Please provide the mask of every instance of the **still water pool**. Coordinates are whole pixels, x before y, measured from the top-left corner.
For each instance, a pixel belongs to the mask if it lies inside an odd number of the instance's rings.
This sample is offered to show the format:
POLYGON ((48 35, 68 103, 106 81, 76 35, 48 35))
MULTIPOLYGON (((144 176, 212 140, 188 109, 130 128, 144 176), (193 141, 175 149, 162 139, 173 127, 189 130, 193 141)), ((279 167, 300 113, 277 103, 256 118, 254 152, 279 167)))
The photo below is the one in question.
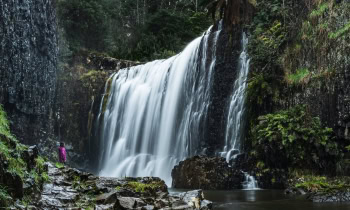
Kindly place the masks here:
MULTIPOLYGON (((292 196, 284 195, 283 191, 279 190, 237 190, 235 191, 204 191, 205 199, 213 201, 214 205, 214 210, 350 210, 350 203, 314 203, 307 200, 301 196, 292 196)), ((169 192, 183 192, 183 190, 171 189, 170 188, 169 192)))

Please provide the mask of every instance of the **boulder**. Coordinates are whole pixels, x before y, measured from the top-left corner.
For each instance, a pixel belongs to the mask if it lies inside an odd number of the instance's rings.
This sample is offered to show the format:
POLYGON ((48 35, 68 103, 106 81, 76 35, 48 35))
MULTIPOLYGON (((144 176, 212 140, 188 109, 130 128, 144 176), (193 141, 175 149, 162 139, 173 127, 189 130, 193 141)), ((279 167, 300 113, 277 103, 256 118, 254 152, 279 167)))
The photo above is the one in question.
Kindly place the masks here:
POLYGON ((212 202, 209 201, 204 199, 204 195, 202 190, 193 190, 195 191, 190 191, 182 193, 179 196, 181 200, 182 201, 194 209, 211 209, 212 207, 212 202))
POLYGON ((112 191, 114 192, 106 193, 99 195, 96 199, 96 203, 99 204, 106 204, 115 203, 117 199, 117 197, 116 192, 112 191))
POLYGON ((244 180, 244 175, 241 171, 231 167, 229 165, 224 158, 220 157, 195 156, 180 162, 172 171, 172 179, 173 177, 172 187, 176 188, 191 189, 219 190, 241 189, 241 184, 244 180))
POLYGON ((17 198, 21 199, 23 197, 24 193, 23 185, 23 181, 19 175, 18 174, 14 174, 7 172, 5 174, 6 186, 9 186, 9 190, 10 196, 11 194, 13 198, 17 198))
POLYGON ((131 197, 119 197, 116 202, 114 206, 114 209, 120 210, 133 209, 138 207, 145 206, 145 203, 143 202, 139 199, 131 197), (137 206, 140 205, 142 206, 137 206))
POLYGON ((31 146, 21 154, 22 159, 27 163, 27 166, 29 171, 35 167, 36 165, 35 159, 38 158, 39 153, 38 149, 36 145, 32 146, 31 146))

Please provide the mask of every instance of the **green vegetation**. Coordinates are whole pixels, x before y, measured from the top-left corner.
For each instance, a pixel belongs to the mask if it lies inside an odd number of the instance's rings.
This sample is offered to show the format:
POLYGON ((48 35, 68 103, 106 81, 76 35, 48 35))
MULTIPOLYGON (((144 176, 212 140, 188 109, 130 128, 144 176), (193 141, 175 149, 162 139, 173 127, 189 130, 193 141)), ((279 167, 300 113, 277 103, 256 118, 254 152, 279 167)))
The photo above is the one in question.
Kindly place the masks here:
POLYGON ((323 2, 325 3, 321 3, 318 7, 317 9, 313 10, 310 14, 310 16, 311 18, 319 16, 323 14, 324 14, 329 7, 329 3, 327 2, 323 2))
MULTIPOLYGON (((44 166, 45 160, 40 156, 36 158, 34 163, 31 163, 30 160, 26 160, 22 159, 24 151, 28 149, 28 147, 19 143, 11 134, 9 128, 9 123, 6 117, 6 114, 0 104, 0 161, 8 164, 2 165, 3 169, 4 170, 10 173, 12 177, 20 179, 23 181, 29 179, 33 179, 35 184, 32 189, 32 192, 39 191, 43 183, 49 181, 49 177, 46 171, 44 166)), ((11 196, 14 196, 13 189, 11 185, 12 183, 7 183, 5 179, 5 183, 0 183, 0 202, 1 206, 8 206, 12 203, 13 199, 11 196)), ((25 199, 31 196, 26 193, 23 198, 15 198, 20 199, 22 203, 28 203, 25 199)))
POLYGON ((340 29, 336 30, 338 31, 332 32, 330 33, 329 36, 330 39, 336 39, 349 33, 350 31, 350 22, 348 22, 345 26, 340 29))
POLYGON ((295 168, 305 168, 325 171, 330 170, 330 166, 334 166, 341 156, 342 154, 338 149, 338 145, 331 136, 332 132, 332 128, 323 128, 319 119, 310 115, 309 112, 305 106, 298 106, 288 110, 278 112, 273 114, 269 114, 259 117, 259 123, 252 129, 253 145, 254 151, 252 154, 259 160, 263 160, 263 161, 267 167, 280 168, 292 167, 295 168))
POLYGON ((108 55, 122 59, 146 61, 161 58, 165 58, 173 55, 180 51, 187 43, 205 31, 209 26, 211 22, 205 13, 205 8, 209 1, 205 0, 198 0, 196 5, 191 2, 182 1, 172 2, 160 2, 153 0, 149 1, 127 0, 122 1, 118 0, 60 0, 58 3, 58 10, 59 24, 64 30, 64 35, 68 41, 70 50, 74 53, 76 53, 83 49, 94 51, 107 53, 108 55))
POLYGON ((73 182, 72 184, 73 188, 77 189, 81 189, 83 190, 87 189, 88 186, 87 185, 84 181, 85 180, 82 180, 80 176, 74 176, 73 178, 73 182))
POLYGON ((161 187, 159 183, 155 182, 149 183, 148 184, 137 182, 132 181, 127 183, 127 186, 133 189, 137 192, 141 193, 150 192, 152 193, 153 192, 159 188, 161 187))
MULTIPOLYGON (((247 130, 247 136, 244 147, 251 155, 254 160, 254 165, 260 172, 277 168, 288 169, 308 169, 317 174, 345 175, 349 161, 348 156, 350 149, 349 143, 341 139, 336 139, 332 130, 321 125, 320 118, 314 117, 315 112, 312 107, 296 106, 294 99, 307 103, 312 97, 305 94, 306 89, 313 91, 321 89, 326 94, 333 94, 332 85, 336 83, 335 76, 343 73, 345 68, 341 64, 348 63, 346 56, 338 56, 348 54, 348 48, 344 48, 350 29, 349 16, 350 4, 345 2, 337 3, 333 0, 305 1, 262 0, 257 2, 256 13, 252 22, 248 27, 252 33, 249 40, 248 51, 251 61, 247 92, 248 120, 250 126, 247 130)), ((328 121, 323 124, 331 126, 328 121)))
POLYGON ((301 68, 296 71, 296 73, 287 75, 287 81, 288 83, 296 85, 306 83, 306 80, 310 74, 310 71, 306 68, 301 68))
MULTIPOLYGON (((107 84, 105 93, 103 97, 102 112, 103 113, 104 113, 107 107, 107 105, 110 94, 112 86, 112 85, 113 80, 111 76, 107 81, 106 86, 107 84)), ((101 120, 103 120, 102 117, 101 120)))
POLYGON ((8 138, 12 140, 16 140, 15 139, 11 134, 9 128, 9 123, 7 119, 7 116, 1 104, 0 105, 0 134, 6 136, 4 137, 8 138))
POLYGON ((0 185, 0 207, 7 206, 8 206, 11 201, 11 198, 7 191, 7 190, 4 186, 0 185))
POLYGON ((300 188, 307 192, 321 192, 328 193, 333 191, 337 191, 348 188, 350 187, 349 182, 349 178, 347 177, 337 177, 329 178, 324 176, 310 175, 303 175, 297 179, 297 181, 294 186, 297 188, 300 188))
POLYGON ((56 162, 55 164, 56 168, 60 169, 64 168, 64 164, 59 162, 56 162))

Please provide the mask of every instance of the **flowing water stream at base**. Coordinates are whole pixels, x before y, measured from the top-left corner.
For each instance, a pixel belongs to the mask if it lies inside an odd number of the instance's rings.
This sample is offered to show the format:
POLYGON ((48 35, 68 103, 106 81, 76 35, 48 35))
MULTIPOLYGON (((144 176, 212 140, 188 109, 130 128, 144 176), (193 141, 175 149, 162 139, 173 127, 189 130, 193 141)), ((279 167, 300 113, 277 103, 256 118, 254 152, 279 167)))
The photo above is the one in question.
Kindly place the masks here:
MULTIPOLYGON (((293 196, 285 195, 282 190, 235 190, 233 191, 204 191, 205 199, 212 201, 214 204, 213 210, 218 210, 350 210, 350 203, 314 203, 305 199, 305 197, 301 196, 293 196)), ((186 190, 173 189, 169 189, 170 193, 183 192, 186 190)))

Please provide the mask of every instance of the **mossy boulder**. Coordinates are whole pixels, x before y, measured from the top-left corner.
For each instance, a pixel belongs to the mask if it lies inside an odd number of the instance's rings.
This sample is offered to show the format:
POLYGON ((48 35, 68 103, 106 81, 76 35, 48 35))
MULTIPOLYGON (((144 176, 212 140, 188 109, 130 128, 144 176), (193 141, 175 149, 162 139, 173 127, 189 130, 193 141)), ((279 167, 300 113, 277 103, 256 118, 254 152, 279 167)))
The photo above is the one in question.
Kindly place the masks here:
POLYGON ((244 181, 244 174, 239 170, 229 166, 229 165, 224 158, 220 157, 195 156, 182 161, 172 169, 172 179, 173 177, 172 187, 176 188, 191 189, 219 190, 241 189, 242 187, 241 183, 244 181))

